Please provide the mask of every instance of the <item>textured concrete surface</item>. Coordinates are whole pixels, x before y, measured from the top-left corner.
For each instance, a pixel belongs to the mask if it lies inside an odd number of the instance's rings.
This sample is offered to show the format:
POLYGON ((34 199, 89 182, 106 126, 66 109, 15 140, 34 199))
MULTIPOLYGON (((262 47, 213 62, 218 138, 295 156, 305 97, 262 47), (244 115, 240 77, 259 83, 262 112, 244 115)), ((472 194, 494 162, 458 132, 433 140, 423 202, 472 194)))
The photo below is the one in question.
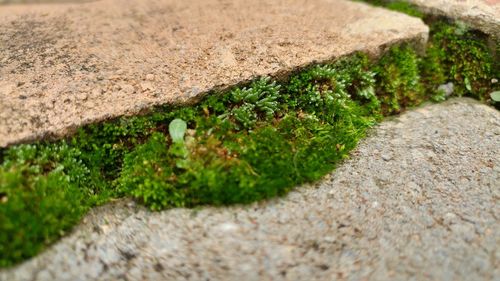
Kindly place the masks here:
POLYGON ((449 17, 453 19, 461 20, 467 23, 473 27, 495 37, 500 41, 500 0, 406 0, 422 8, 424 11, 449 17))
POLYGON ((64 134, 83 124, 125 114, 133 114, 157 104, 189 101, 212 89, 223 88, 264 75, 280 76, 297 68, 316 62, 327 61, 358 50, 366 51, 375 55, 388 46, 399 41, 411 40, 422 42, 427 38, 428 28, 419 19, 362 4, 340 0, 250 0, 183 0, 105 0, 87 3, 12 5, 0 5, 0 147, 13 143, 64 134))
POLYGON ((55 3, 81 3, 93 1, 99 1, 97 0, 0 0, 0 4, 36 4, 55 3))
POLYGON ((225 208, 204 208, 197 210, 176 209, 152 214, 130 201, 121 201, 94 210, 74 232, 41 255, 17 267, 0 273, 1 280, 281 280, 499 280, 500 270, 500 112, 467 99, 454 99, 442 104, 423 107, 381 124, 360 145, 350 159, 329 176, 314 186, 305 186, 283 198, 248 206, 225 208))

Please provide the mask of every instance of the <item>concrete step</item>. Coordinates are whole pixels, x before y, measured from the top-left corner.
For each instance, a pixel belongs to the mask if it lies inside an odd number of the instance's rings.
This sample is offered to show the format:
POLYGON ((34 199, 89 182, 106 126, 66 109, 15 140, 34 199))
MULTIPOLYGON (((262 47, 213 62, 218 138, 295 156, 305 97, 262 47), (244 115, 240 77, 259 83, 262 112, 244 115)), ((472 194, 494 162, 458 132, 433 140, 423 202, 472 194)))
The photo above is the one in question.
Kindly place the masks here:
POLYGON ((38 256, 16 267, 0 272, 0 280, 238 280, 491 280, 498 276, 498 265, 493 257, 498 253, 498 234, 500 230, 498 201, 500 173, 500 112, 470 99, 453 99, 444 103, 419 108, 382 123, 352 154, 352 158, 315 186, 299 188, 284 197, 251 205, 225 208, 175 209, 153 213, 127 200, 94 209, 72 233, 38 256))
POLYGON ((445 16, 457 20, 464 21, 472 27, 481 31, 500 40, 500 0, 407 0, 411 3, 414 4, 423 10, 424 12, 434 14, 445 16))
POLYGON ((192 102, 211 90, 224 88, 265 75, 281 76, 312 63, 329 61, 356 51, 362 51, 377 55, 388 46, 403 41, 425 42, 429 28, 419 19, 364 4, 340 0, 282 0, 276 1, 254 0, 203 0, 128 0, 104 0, 90 3, 11 5, 0 6, 0 147, 46 137, 61 136, 82 125, 122 115, 135 114, 156 105, 192 102))

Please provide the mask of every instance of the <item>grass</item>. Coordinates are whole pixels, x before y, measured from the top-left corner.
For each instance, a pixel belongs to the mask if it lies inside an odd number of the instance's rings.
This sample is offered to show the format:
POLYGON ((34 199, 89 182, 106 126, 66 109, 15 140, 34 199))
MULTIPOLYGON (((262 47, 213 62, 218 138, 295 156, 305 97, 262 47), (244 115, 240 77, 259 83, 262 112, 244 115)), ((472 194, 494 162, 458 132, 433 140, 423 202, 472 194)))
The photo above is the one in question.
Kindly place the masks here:
POLYGON ((225 93, 212 93, 197 105, 186 107, 162 107, 145 116, 126 117, 103 123, 83 127, 74 135, 64 140, 13 146, 0 151, 0 267, 9 266, 35 255, 70 230, 90 208, 120 197, 131 197, 155 211, 175 207, 192 207, 200 205, 222 205, 252 202, 286 194, 297 185, 317 180, 335 168, 365 135, 367 130, 387 115, 395 114, 428 100, 443 100, 443 93, 436 90, 439 83, 454 82, 457 95, 470 95, 489 103, 488 93, 499 88, 489 82, 499 71, 482 36, 459 25, 453 25, 445 21, 433 21, 427 56, 418 56, 410 46, 395 46, 378 61, 372 61, 364 54, 355 54, 331 64, 310 67, 282 82, 261 78, 244 87, 235 88, 225 93), (175 118, 177 129, 170 126, 175 118), (181 128, 185 122, 187 130, 181 128))

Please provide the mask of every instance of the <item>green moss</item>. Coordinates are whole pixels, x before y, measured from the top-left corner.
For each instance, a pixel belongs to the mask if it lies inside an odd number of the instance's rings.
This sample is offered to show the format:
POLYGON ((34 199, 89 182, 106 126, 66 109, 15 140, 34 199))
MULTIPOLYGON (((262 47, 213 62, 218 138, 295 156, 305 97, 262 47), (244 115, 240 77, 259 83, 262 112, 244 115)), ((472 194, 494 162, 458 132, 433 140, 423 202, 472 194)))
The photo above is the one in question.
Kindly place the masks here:
POLYGON ((419 66, 420 60, 412 49, 408 47, 395 47, 381 58, 381 63, 376 67, 377 77, 377 95, 382 103, 383 113, 386 115, 397 113, 409 106, 419 104, 423 102, 425 97, 421 82, 419 66))
MULTIPOLYGON (((500 70, 500 60, 495 55, 500 51, 500 41, 493 39, 482 33, 469 27, 465 23, 452 21, 442 18, 425 15, 414 6, 406 1, 396 0, 363 0, 363 2, 401 12, 423 19, 426 24, 430 26, 430 37, 426 52, 420 63, 421 84, 425 87, 427 98, 436 101, 444 100, 444 94, 437 91, 436 85, 453 82, 456 96, 467 95, 488 103, 492 103, 489 93, 500 88, 499 83, 493 84, 491 80, 498 77, 500 70)), ((395 99, 393 105, 396 110, 397 108, 395 99)))
POLYGON ((186 107, 162 107, 145 116, 127 117, 104 123, 86 126, 66 140, 14 146, 0 151, 0 266, 7 266, 32 256, 57 239, 78 222, 89 208, 119 197, 132 197, 154 210, 176 207, 191 207, 208 204, 221 205, 252 202, 285 194, 299 184, 316 180, 335 168, 371 127, 385 115, 394 114, 438 96, 435 90, 438 85, 447 82, 455 82, 457 94, 469 94, 484 100, 493 87, 487 82, 496 71, 483 39, 459 26, 452 26, 444 22, 436 22, 433 26, 427 56, 418 56, 410 46, 395 46, 376 62, 370 61, 366 55, 356 54, 331 64, 313 66, 281 82, 265 78, 254 81, 245 87, 235 88, 225 93, 212 93, 197 105, 186 107), (183 140, 173 142, 168 132, 170 122, 176 118, 186 121, 188 129, 183 140))
POLYGON ((22 145, 6 150, 0 172, 0 266, 9 265, 13 262, 28 258, 39 252, 47 244, 52 242, 79 221, 82 215, 92 206, 107 199, 108 191, 97 188, 95 184, 90 177, 90 172, 86 165, 80 160, 81 154, 79 150, 71 147, 64 142, 56 144, 38 145, 22 145))
POLYGON ((431 36, 427 51, 427 55, 423 62, 422 71, 425 79, 425 85, 437 85, 448 82, 453 82, 455 86, 455 94, 459 96, 468 95, 483 101, 490 101, 489 94, 495 86, 491 81, 500 71, 487 44, 487 39, 485 35, 471 30, 465 25, 460 23, 452 25, 444 21, 436 21, 431 26, 431 36))
MULTIPOLYGON (((286 89, 267 79, 257 80, 247 87, 233 89, 217 102, 211 97, 195 108, 200 114, 190 121, 191 133, 182 144, 173 144, 166 134, 154 133, 147 142, 138 146, 126 156, 121 174, 117 180, 121 191, 144 202, 155 210, 170 207, 210 204, 215 205, 250 202, 283 194, 295 185, 316 179, 328 172, 354 145, 363 134, 365 129, 374 123, 372 112, 351 99, 347 93, 347 86, 355 82, 362 86, 367 81, 359 81, 348 73, 333 66, 317 66, 292 78, 286 89)), ((373 84, 364 86, 373 88, 373 84)), ((369 100, 374 97, 362 97, 369 100)))
POLYGON ((380 6, 391 10, 400 12, 416 17, 423 18, 425 15, 413 5, 410 3, 406 1, 402 0, 357 0, 355 1, 362 2, 366 2, 371 4, 375 6, 380 6))

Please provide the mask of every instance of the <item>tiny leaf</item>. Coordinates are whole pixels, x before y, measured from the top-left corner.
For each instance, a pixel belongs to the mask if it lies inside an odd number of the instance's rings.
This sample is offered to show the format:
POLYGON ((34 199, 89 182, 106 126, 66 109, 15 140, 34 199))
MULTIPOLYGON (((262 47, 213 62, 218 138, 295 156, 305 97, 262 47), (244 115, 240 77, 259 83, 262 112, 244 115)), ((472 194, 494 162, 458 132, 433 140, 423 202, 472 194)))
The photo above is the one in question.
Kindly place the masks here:
POLYGON ((472 91, 472 89, 470 81, 468 77, 465 77, 464 81, 466 89, 470 92, 472 91))
POLYGON ((186 122, 180 119, 175 119, 169 123, 169 133, 174 143, 180 143, 184 142, 184 135, 186 131, 187 127, 187 126, 186 122))
POLYGON ((492 100, 496 102, 500 102, 500 91, 495 91, 491 93, 490 92, 490 96, 492 100))

